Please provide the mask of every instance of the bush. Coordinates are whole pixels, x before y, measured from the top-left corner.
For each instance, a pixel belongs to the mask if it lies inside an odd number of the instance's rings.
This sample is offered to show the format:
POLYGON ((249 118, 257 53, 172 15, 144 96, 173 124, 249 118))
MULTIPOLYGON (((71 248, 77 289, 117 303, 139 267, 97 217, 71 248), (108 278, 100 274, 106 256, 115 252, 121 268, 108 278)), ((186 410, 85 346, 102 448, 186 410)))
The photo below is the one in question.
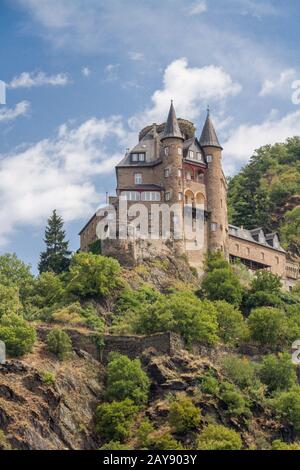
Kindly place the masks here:
POLYGON ((96 429, 100 436, 101 437, 107 440, 119 441, 123 442, 126 438, 130 436, 132 426, 139 409, 129 398, 120 402, 114 401, 110 403, 105 403, 98 405, 96 412, 96 429))
POLYGON ((109 295, 118 285, 118 276, 120 272, 120 266, 117 260, 89 253, 78 253, 71 259, 69 281, 67 288, 68 292, 78 297, 83 298, 95 296, 103 297, 109 295))
POLYGON ((276 440, 272 442, 272 450, 277 451, 299 451, 300 449, 300 445, 296 443, 293 443, 289 444, 284 442, 280 440, 276 440))
POLYGON ((251 311, 253 309, 261 307, 280 307, 284 305, 279 296, 279 295, 274 293, 262 291, 256 291, 258 292, 248 294, 245 302, 245 306, 247 310, 247 312, 251 311))
POLYGON ((8 354, 12 357, 20 357, 31 351, 35 342, 36 338, 36 332, 34 327, 30 326, 23 317, 15 314, 8 315, 3 315, 0 321, 0 340, 4 341, 6 345, 6 350, 8 354))
POLYGON ((236 432, 221 425, 208 425, 203 431, 199 437, 197 449, 206 451, 215 450, 222 451, 237 450, 241 450, 242 446, 242 441, 240 435, 236 432))
POLYGON ((225 259, 223 254, 219 251, 214 253, 210 253, 206 256, 206 260, 207 272, 211 272, 217 269, 230 269, 231 266, 230 266, 229 262, 225 259))
POLYGON ((0 319, 3 315, 10 314, 17 314, 21 313, 22 309, 21 303, 19 299, 19 291, 17 287, 13 287, 7 286, 0 284, 0 319))
POLYGON ((220 389, 218 380, 210 374, 209 373, 207 374, 202 376, 198 379, 199 381, 199 387, 201 391, 202 392, 209 395, 218 396, 219 392, 220 389))
POLYGON ((183 446, 176 440, 167 432, 166 432, 162 434, 158 432, 155 432, 149 439, 149 445, 148 449, 153 451, 176 450, 184 450, 183 446))
POLYGON ((195 295, 184 292, 183 293, 173 294, 164 297, 160 300, 149 306, 141 310, 137 318, 136 327, 136 333, 148 334, 165 331, 172 331, 180 334, 188 345, 197 342, 208 346, 213 345, 218 341, 217 331, 218 329, 215 306, 211 302, 205 301, 200 301, 195 295))
POLYGON ((123 451, 132 450, 128 445, 122 444, 118 441, 111 441, 101 447, 100 450, 105 451, 103 450, 114 451, 123 451))
POLYGON ((233 356, 228 356, 223 359, 222 364, 225 373, 229 380, 236 384, 242 389, 253 385, 255 381, 256 370, 256 366, 250 361, 246 358, 240 358, 233 356))
POLYGON ((48 385, 46 386, 51 386, 55 384, 55 375, 53 373, 45 371, 46 372, 41 372, 41 377, 43 384, 48 385))
POLYGON ((243 289, 240 283, 239 279, 233 272, 230 267, 227 268, 215 269, 205 275, 202 284, 202 290, 207 298, 213 301, 220 300, 224 300, 233 305, 238 306, 241 304, 243 295, 243 289))
POLYGON ((216 301, 215 305, 217 312, 217 320, 219 325, 219 329, 218 334, 221 339, 224 343, 229 345, 234 346, 242 339, 246 337, 247 331, 247 327, 243 316, 240 311, 230 304, 224 301, 216 301))
POLYGON ((15 287, 19 289, 20 295, 20 299, 22 303, 26 298, 33 282, 34 278, 30 271, 31 267, 23 262, 17 258, 16 254, 5 254, 0 256, 0 284, 4 285, 8 287, 15 287))
POLYGON ((32 290, 29 301, 32 305, 38 308, 50 307, 59 303, 64 299, 65 293, 64 286, 62 281, 60 277, 52 272, 45 272, 40 275, 36 280, 33 285, 32 290))
POLYGON ((260 370, 259 375, 261 380, 267 387, 269 392, 273 393, 272 392, 284 390, 291 388, 292 386, 296 384, 297 377, 296 372, 296 366, 292 363, 290 355, 286 353, 277 356, 273 355, 269 355, 264 358, 262 366, 260 370))
POLYGON ((150 381, 146 373, 142 370, 140 360, 137 359, 131 360, 126 356, 115 353, 111 353, 109 356, 109 361, 107 369, 107 397, 111 400, 123 400, 127 398, 132 400, 136 404, 140 405, 147 402, 150 384, 150 381))
POLYGON ((154 428, 149 419, 148 418, 144 418, 141 422, 138 429, 137 434, 137 449, 139 450, 148 449, 148 448, 150 444, 150 435, 155 432, 154 428))
POLYGON ((296 429, 300 430, 300 387, 296 386, 292 390, 283 392, 277 395, 271 402, 275 410, 292 423, 296 429))
POLYGON ((233 416, 239 416, 243 415, 250 418, 251 414, 249 407, 249 402, 245 398, 242 393, 235 388, 232 384, 224 382, 222 388, 222 392, 220 396, 221 400, 226 404, 227 408, 227 413, 233 416))
POLYGON ((70 338, 68 334, 59 328, 54 328, 47 336, 47 344, 48 350, 57 356, 59 360, 63 360, 67 358, 70 354, 72 350, 72 343, 70 338))
POLYGON ((286 339, 288 326, 286 317, 282 311, 275 308, 265 307, 252 310, 248 320, 250 332, 250 336, 253 341, 257 342, 263 346, 279 346, 285 343, 286 339))
POLYGON ((266 292, 270 293, 277 294, 281 291, 282 286, 280 277, 275 275, 270 272, 266 271, 258 271, 251 284, 251 290, 254 292, 266 292))
POLYGON ((195 406, 190 398, 186 396, 179 396, 170 404, 169 419, 169 423, 172 429, 176 432, 180 433, 184 433, 193 430, 197 428, 201 421, 201 411, 195 406))

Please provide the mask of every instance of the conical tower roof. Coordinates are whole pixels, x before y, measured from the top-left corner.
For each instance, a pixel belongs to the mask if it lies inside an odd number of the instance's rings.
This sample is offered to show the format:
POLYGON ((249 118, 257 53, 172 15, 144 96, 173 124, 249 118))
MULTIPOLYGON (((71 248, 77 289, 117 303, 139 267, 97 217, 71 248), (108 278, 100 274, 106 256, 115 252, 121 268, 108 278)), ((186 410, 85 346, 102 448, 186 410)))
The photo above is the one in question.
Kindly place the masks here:
POLYGON ((200 139, 200 145, 203 147, 209 147, 207 146, 221 148, 223 147, 220 144, 215 130, 210 116, 210 111, 208 110, 207 116, 200 139))
POLYGON ((183 140, 184 140, 183 136, 180 129, 173 104, 172 100, 171 104, 167 122, 161 140, 163 140, 167 138, 179 138, 183 140))

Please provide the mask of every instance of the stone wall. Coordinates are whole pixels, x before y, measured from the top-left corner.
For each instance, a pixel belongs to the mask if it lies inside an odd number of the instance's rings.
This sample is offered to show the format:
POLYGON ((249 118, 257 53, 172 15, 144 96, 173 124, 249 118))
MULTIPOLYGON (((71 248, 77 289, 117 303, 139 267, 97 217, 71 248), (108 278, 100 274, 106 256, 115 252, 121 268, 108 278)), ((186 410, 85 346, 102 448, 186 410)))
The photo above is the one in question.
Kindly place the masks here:
POLYGON ((169 332, 167 333, 162 333, 146 336, 124 336, 106 335, 104 339, 105 341, 105 345, 101 355, 101 360, 106 363, 110 352, 117 352, 121 354, 124 354, 131 358, 139 358, 146 349, 152 348, 161 354, 171 356, 179 349, 183 349, 183 343, 178 335, 169 332))

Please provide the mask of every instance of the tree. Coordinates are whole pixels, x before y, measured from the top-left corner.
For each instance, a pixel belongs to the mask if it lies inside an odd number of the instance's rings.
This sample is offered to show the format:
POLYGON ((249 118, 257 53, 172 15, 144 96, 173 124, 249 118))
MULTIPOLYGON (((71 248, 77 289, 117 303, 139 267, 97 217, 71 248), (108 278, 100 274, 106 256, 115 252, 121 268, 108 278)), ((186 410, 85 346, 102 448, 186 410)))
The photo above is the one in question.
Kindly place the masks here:
POLYGON ((234 450, 241 450, 242 446, 242 441, 240 435, 235 431, 227 428, 221 425, 214 425, 212 424, 207 426, 199 436, 197 449, 206 451, 213 450, 225 451, 234 450))
POLYGON ((220 300, 224 300, 233 305, 238 306, 240 305, 242 301, 243 289, 238 278, 230 268, 213 269, 205 275, 202 284, 202 290, 208 299, 213 301, 220 300))
POLYGON ((111 353, 109 356, 109 362, 107 368, 107 388, 106 393, 109 400, 119 400, 121 401, 127 398, 132 400, 135 404, 139 405, 147 403, 150 384, 150 381, 146 373, 142 370, 140 360, 137 359, 131 360, 126 356, 116 353, 111 353))
POLYGON ((285 390, 290 388, 296 384, 297 377, 296 372, 296 366, 292 363, 290 355, 286 353, 284 353, 277 356, 273 355, 269 355, 264 358, 259 374, 261 381, 268 387, 268 391, 272 393, 272 392, 285 390))
POLYGON ((289 391, 285 391, 277 395, 271 402, 275 410, 281 414, 289 421, 294 425, 298 431, 300 428, 300 386, 296 386, 289 391))
POLYGON ((70 354, 72 350, 72 343, 70 338, 68 334, 59 328, 54 328, 56 329, 51 330, 47 337, 47 342, 48 350, 57 356, 61 361, 67 358, 70 354))
POLYGON ((50 307, 59 303, 63 300, 65 293, 64 286, 62 281, 59 276, 52 272, 44 272, 35 280, 30 297, 29 302, 33 305, 39 308, 50 307))
POLYGON ((14 314, 7 314, 2 316, 0 320, 0 338, 6 345, 6 349, 8 354, 12 357, 20 357, 31 351, 36 339, 36 332, 34 327, 30 326, 22 316, 14 314))
POLYGON ((119 280, 120 266, 117 260, 103 256, 89 253, 77 253, 72 258, 69 270, 70 271, 68 284, 67 288, 68 292, 80 298, 99 296, 103 297, 109 295, 119 284, 119 280))
POLYGON ((216 301, 215 305, 217 312, 217 320, 219 327, 218 335, 224 343, 230 345, 235 346, 240 340, 245 338, 247 334, 247 326, 245 322, 244 318, 240 311, 232 305, 224 301, 216 301))
POLYGON ((275 346, 279 347, 285 343, 287 337, 288 325, 287 319, 283 311, 279 309, 268 307, 263 307, 252 310, 248 320, 248 323, 250 331, 250 336, 253 341, 257 342, 263 346, 275 346))
POLYGON ((282 288, 281 279, 279 276, 275 275, 268 271, 258 271, 251 284, 251 290, 254 292, 265 292, 275 294, 279 294, 282 288))
POLYGON ((185 433, 189 431, 195 430, 201 422, 201 411, 195 406, 190 398, 186 396, 179 395, 172 402, 170 406, 169 417, 169 423, 172 429, 176 432, 181 433, 185 433))
POLYGON ((105 440, 110 441, 110 440, 123 442, 125 438, 130 436, 132 426, 139 409, 129 398, 121 402, 117 401, 114 401, 110 403, 105 403, 98 405, 96 412, 96 429, 100 436, 104 438, 105 440))
POLYGON ((29 292, 33 282, 34 278, 31 272, 31 267, 17 258, 16 254, 8 254, 8 253, 0 256, 0 284, 7 287, 13 287, 18 289, 20 297, 21 302, 24 302, 29 292))
POLYGON ((3 315, 10 314, 17 314, 21 313, 22 309, 22 305, 19 299, 19 292, 18 288, 14 287, 10 287, 0 284, 0 319, 3 315))
POLYGON ((222 364, 224 371, 226 375, 230 380, 241 388, 246 388, 254 385, 255 381, 256 368, 255 364, 250 361, 246 358, 241 358, 230 355, 223 358, 222 364))
POLYGON ((285 216, 284 222, 281 227, 280 231, 284 247, 288 250, 294 253, 298 256, 300 256, 300 241, 299 237, 300 229, 300 207, 298 206, 292 210, 286 213, 285 216))
POLYGON ((40 256, 39 270, 40 274, 44 272, 51 272, 58 274, 67 271, 70 263, 70 257, 71 253, 68 249, 69 242, 65 240, 66 235, 63 228, 64 224, 62 217, 58 216, 55 209, 48 220, 48 224, 46 228, 44 241, 46 245, 46 251, 42 252, 40 256))

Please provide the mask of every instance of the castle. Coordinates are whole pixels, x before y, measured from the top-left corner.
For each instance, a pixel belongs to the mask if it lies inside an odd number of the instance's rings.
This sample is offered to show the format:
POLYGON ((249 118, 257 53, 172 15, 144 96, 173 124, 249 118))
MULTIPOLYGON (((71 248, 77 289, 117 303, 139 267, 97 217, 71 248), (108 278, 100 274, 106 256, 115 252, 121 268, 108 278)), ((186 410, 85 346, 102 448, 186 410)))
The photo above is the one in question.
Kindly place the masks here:
MULTIPOLYGON (((104 255, 117 257, 123 264, 133 264, 141 262, 145 259, 172 252, 176 255, 185 254, 191 264, 201 272, 206 253, 220 251, 232 262, 240 261, 252 270, 267 269, 281 277, 286 288, 291 290, 300 278, 299 265, 289 261, 276 233, 265 234, 261 228, 249 230, 228 224, 227 205, 227 183, 222 167, 222 149, 213 125, 209 110, 200 138, 196 138, 196 129, 192 122, 177 118, 172 101, 166 124, 158 125, 154 124, 145 128, 140 132, 138 144, 128 152, 116 167, 117 195, 109 198, 109 204, 116 209, 117 219, 121 219, 119 204, 121 199, 126 201, 129 208, 138 203, 146 207, 166 205, 170 207, 179 207, 179 212, 172 218, 169 235, 164 239, 153 240, 132 236, 123 240, 120 236, 120 225, 117 230, 116 240, 108 238, 101 241, 101 251, 104 255), (184 235, 180 240, 175 239, 174 234, 177 226, 181 226, 181 217, 187 207, 193 222, 201 212, 202 222, 202 241, 201 246, 186 240, 184 235)), ((91 245, 97 241, 97 225, 104 215, 103 210, 100 215, 96 212, 80 233, 80 249, 87 252, 91 245)), ((129 226, 134 223, 134 216, 125 215, 129 226)), ((153 215, 149 211, 149 232, 153 221, 153 215)), ((164 222, 160 220, 160 233, 164 222)))

